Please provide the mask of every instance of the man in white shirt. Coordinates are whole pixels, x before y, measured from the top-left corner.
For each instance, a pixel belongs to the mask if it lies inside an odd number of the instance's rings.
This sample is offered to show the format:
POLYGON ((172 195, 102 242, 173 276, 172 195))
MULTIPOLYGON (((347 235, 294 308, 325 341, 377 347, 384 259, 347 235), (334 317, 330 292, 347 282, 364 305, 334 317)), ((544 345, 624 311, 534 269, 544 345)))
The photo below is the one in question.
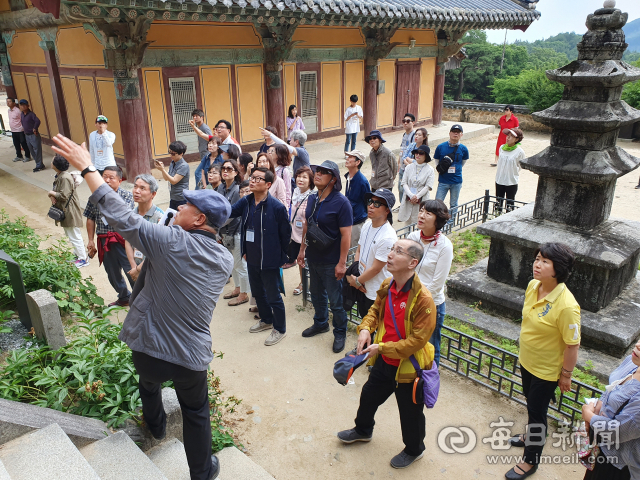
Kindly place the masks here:
POLYGON ((89 137, 89 147, 92 163, 101 174, 107 166, 116 166, 116 163, 113 150, 113 145, 116 139, 116 134, 107 130, 108 124, 108 120, 106 116, 102 115, 98 115, 96 119, 96 131, 92 132, 89 137))
MULTIPOLYGON (((215 133, 220 139, 222 144, 233 144, 237 146, 241 154, 242 152, 239 142, 231 136, 231 132, 232 126, 230 122, 226 120, 222 119, 217 122, 215 129, 215 133)), ((213 138, 213 135, 210 135, 200 130, 193 120, 190 120, 189 123, 198 136, 209 141, 213 138)))
POLYGON ((360 121, 363 117, 363 112, 361 107, 357 105, 358 97, 357 95, 351 95, 350 100, 350 105, 346 110, 344 115, 346 140, 345 145, 345 159, 347 156, 348 152, 355 150, 357 134, 360 132, 360 121))
POLYGON ((31 160, 30 152, 27 143, 26 138, 22 124, 22 114, 20 109, 14 99, 10 98, 7 98, 6 102, 9 109, 8 111, 9 125, 12 136, 13 144, 16 152, 16 156, 13 160, 13 162, 19 162, 17 161, 27 162, 31 160), (21 154, 23 149, 25 153, 25 157, 21 154))
POLYGON ((359 276, 349 274, 345 277, 348 283, 354 288, 364 293, 365 298, 358 299, 358 312, 361 318, 364 318, 375 301, 378 289, 384 280, 390 276, 386 268, 389 251, 398 240, 397 235, 392 225, 393 218, 391 212, 395 202, 395 196, 390 190, 382 188, 373 192, 369 192, 364 195, 367 206, 368 219, 362 228, 354 260, 359 262, 359 276))

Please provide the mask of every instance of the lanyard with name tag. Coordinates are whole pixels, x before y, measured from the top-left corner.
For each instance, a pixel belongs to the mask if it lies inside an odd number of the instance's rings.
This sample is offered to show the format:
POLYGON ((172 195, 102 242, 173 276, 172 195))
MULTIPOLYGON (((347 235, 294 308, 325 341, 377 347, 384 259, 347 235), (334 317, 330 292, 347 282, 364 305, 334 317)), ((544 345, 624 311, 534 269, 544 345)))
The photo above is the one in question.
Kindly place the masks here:
POLYGON ((252 229, 247 229, 246 232, 246 241, 249 242, 253 243, 254 241, 254 230, 252 229))
POLYGON ((134 251, 134 257, 136 258, 143 259, 144 257, 143 253, 140 251, 136 249, 134 251))
POLYGON ((103 223, 105 226, 109 226, 107 220, 106 222, 106 218, 104 216, 102 217, 101 218, 101 219, 103 223))

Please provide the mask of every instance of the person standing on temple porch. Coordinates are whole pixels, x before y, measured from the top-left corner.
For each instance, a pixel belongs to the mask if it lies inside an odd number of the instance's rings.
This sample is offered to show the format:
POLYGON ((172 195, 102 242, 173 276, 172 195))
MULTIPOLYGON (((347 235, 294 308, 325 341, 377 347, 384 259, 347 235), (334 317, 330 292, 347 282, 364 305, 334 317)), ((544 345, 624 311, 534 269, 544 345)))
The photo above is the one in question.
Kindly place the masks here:
POLYGON ((17 161, 27 162, 31 160, 29 148, 26 141, 26 137, 24 133, 24 129, 22 125, 22 114, 14 99, 8 98, 6 102, 9 109, 8 112, 9 124, 13 142, 16 152, 16 156, 13 160, 13 162, 19 162, 17 161), (22 148, 25 152, 25 157, 22 156, 22 148))
POLYGON ((108 131, 108 120, 106 116, 102 115, 98 115, 95 122, 96 130, 90 133, 89 138, 89 148, 91 159, 93 164, 101 175, 107 166, 116 166, 116 163, 113 150, 113 145, 116 139, 115 133, 108 131))
POLYGON ((387 147, 382 144, 386 142, 381 135, 380 130, 372 130, 369 135, 364 138, 365 142, 369 143, 372 148, 369 155, 372 165, 372 170, 370 182, 371 191, 374 191, 380 188, 385 188, 391 191, 393 190, 394 180, 397 174, 398 164, 394 154, 387 147))
POLYGON ((40 135, 38 129, 41 123, 40 119, 30 109, 28 100, 22 99, 19 102, 19 107, 22 113, 21 121, 26 138, 26 140, 31 156, 36 161, 36 166, 33 170, 34 173, 45 169, 45 168, 42 158, 42 144, 40 135))
POLYGON ((204 117, 205 115, 203 111, 199 109, 194 109, 192 112, 192 120, 189 124, 193 123, 200 131, 207 136, 198 135, 198 151, 200 155, 200 164, 196 169, 195 174, 195 183, 196 181, 195 189, 201 189, 206 187, 206 184, 202 183, 202 161, 209 153, 208 148, 209 137, 212 136, 212 132, 209 126, 204 123, 204 117))
POLYGON ((363 117, 363 112, 361 107, 357 104, 358 100, 358 96, 354 94, 350 96, 350 105, 346 110, 344 115, 345 125, 345 131, 346 137, 344 153, 345 153, 345 160, 348 156, 348 152, 355 150, 357 136, 360 131, 360 121, 363 117))
POLYGON ((398 181, 399 201, 402 202, 404 195, 404 190, 402 185, 402 181, 406 167, 405 160, 406 159, 411 157, 411 152, 417 147, 415 144, 415 138, 416 130, 414 129, 415 117, 412 113, 406 113, 402 121, 403 127, 405 132, 403 135, 401 142, 401 152, 398 159, 398 181))

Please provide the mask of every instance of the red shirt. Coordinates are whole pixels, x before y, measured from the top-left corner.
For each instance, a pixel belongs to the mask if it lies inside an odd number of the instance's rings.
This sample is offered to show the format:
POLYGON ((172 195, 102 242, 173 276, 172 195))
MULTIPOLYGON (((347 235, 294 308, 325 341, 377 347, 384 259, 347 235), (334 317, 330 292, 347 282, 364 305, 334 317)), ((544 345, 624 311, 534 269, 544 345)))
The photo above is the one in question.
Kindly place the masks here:
POLYGON ((506 143, 506 135, 502 132, 506 128, 511 129, 519 126, 519 122, 517 118, 513 113, 508 121, 505 114, 499 119, 500 131, 498 138, 496 149, 496 155, 499 156, 499 151, 500 147, 506 143))
MULTIPOLYGON (((404 321, 408 298, 412 285, 413 277, 411 277, 398 293, 395 282, 390 286, 388 294, 392 302, 397 325, 403 339, 406 338, 405 325, 404 321)), ((398 342, 400 338, 397 333, 390 312, 388 299, 385 299, 385 306, 384 319, 385 333, 382 339, 382 343, 391 342, 398 342)), ((388 364, 398 367, 400 363, 400 359, 391 359, 382 355, 383 360, 388 364)))

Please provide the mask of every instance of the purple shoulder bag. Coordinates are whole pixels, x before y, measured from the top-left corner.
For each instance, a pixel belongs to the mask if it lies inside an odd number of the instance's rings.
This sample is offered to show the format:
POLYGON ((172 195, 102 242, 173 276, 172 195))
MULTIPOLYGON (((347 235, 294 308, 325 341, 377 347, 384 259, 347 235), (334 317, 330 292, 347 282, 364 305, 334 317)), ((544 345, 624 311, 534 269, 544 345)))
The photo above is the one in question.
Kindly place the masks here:
MULTIPOLYGON (((412 354, 409 358, 416 371, 417 375, 413 383, 413 392, 412 397, 414 404, 424 403, 429 408, 433 408, 437 400, 440 387, 440 378, 437 364, 433 360, 431 369, 427 370, 421 369, 416 357, 412 354)), ((391 299, 390 289, 394 282, 389 285, 388 298, 388 304, 396 332, 399 338, 403 339, 398 328, 391 299)))

